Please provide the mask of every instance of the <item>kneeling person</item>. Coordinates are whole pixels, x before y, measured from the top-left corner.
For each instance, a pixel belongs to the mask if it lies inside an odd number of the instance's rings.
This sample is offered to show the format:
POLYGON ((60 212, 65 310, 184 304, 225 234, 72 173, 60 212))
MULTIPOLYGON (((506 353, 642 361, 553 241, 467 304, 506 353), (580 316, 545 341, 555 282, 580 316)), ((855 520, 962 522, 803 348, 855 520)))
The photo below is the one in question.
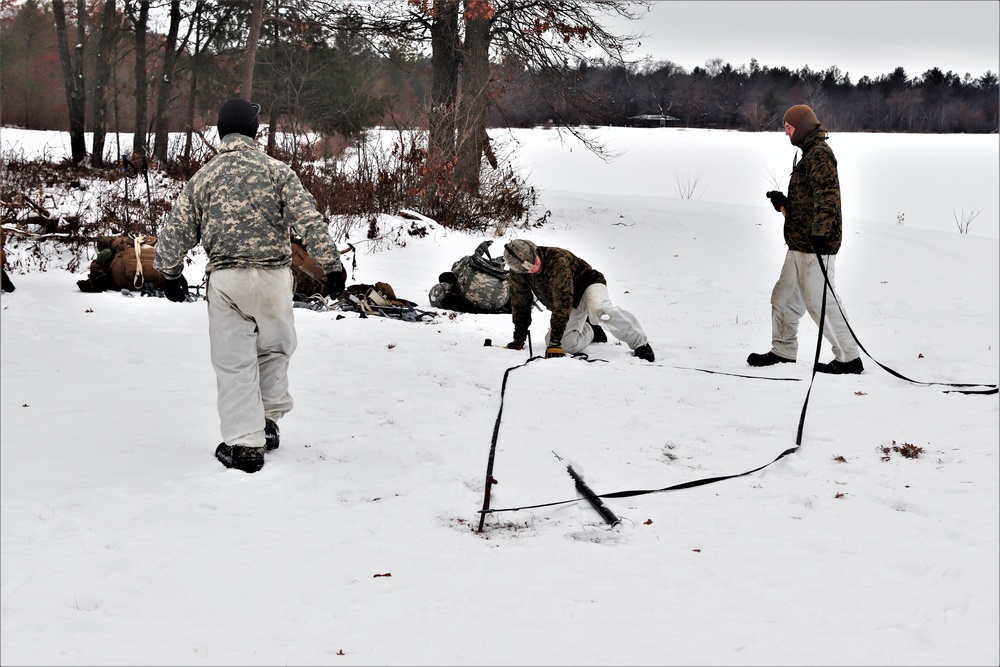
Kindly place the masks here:
POLYGON ((605 277, 582 259, 562 248, 538 246, 529 240, 516 239, 505 245, 504 256, 510 268, 508 279, 511 295, 511 306, 514 329, 513 341, 505 347, 522 350, 531 322, 531 308, 535 297, 551 311, 549 331, 546 336, 546 359, 579 352, 593 342, 603 342, 607 340, 603 327, 629 347, 637 357, 652 362, 655 355, 636 317, 611 303, 605 277))

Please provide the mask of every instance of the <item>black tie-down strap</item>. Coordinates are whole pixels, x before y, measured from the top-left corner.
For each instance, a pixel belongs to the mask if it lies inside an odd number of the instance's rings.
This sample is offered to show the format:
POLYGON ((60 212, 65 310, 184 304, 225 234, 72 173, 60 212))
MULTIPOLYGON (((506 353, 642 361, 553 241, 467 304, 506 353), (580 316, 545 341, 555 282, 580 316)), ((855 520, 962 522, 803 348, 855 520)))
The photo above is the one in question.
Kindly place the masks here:
MULTIPOLYGON (((501 391, 501 403, 494 429, 487 471, 485 497, 480 516, 479 531, 482 532, 486 514, 548 507, 572 503, 585 499, 613 526, 620 522, 599 500, 603 498, 624 498, 691 488, 757 473, 801 448, 805 421, 812 388, 816 377, 825 326, 826 296, 828 291, 832 295, 860 349, 885 370, 896 377, 915 384, 960 387, 988 387, 983 390, 949 390, 944 393, 985 394, 998 394, 998 385, 933 383, 915 381, 885 366, 873 358, 863 346, 850 326, 828 277, 822 257, 818 259, 826 283, 822 298, 817 342, 810 382, 802 407, 794 446, 783 451, 771 461, 753 469, 738 473, 704 478, 676 484, 656 489, 627 490, 598 495, 590 490, 570 468, 570 473, 583 497, 548 503, 492 510, 489 506, 491 486, 497 482, 492 476, 495 451, 503 405, 503 398, 509 373, 516 368, 521 367, 540 357, 532 357, 524 364, 506 370, 501 391)), ((796 378, 758 378, 778 380, 793 380, 796 378)), ((689 369, 712 373, 718 372, 701 369, 689 369)), ((758 377, 724 373, 720 373, 742 377, 758 377)))
POLYGON ((493 476, 493 472, 497 440, 503 412, 504 400, 509 374, 514 370, 525 366, 529 363, 542 357, 531 356, 522 364, 506 369, 503 377, 500 394, 500 405, 493 430, 486 473, 483 508, 480 513, 478 532, 482 532, 486 514, 491 511, 489 507, 492 486, 498 482, 493 476))
POLYGON ((713 374, 725 375, 733 377, 737 377, 753 379, 759 379, 777 381, 801 381, 801 378, 773 377, 755 375, 739 374, 708 369, 674 366, 672 367, 682 370, 689 370, 713 374))
MULTIPOLYGON (((861 350, 875 363, 888 373, 902 380, 915 384, 927 386, 943 386, 961 388, 986 387, 986 389, 959 389, 945 390, 944 393, 981 394, 997 394, 1000 388, 997 384, 979 383, 960 383, 924 382, 911 379, 881 363, 872 356, 863 345, 852 328, 829 279, 822 257, 818 256, 820 260, 819 264, 824 276, 825 284, 829 289, 848 329, 861 350)), ((820 332, 822 333, 822 315, 821 317, 820 332)), ((824 305, 826 291, 824 289, 824 305)), ((822 343, 822 336, 819 341, 822 343)))
POLYGON ((521 367, 539 357, 532 357, 525 364, 507 369, 504 375, 501 391, 501 404, 495 425, 487 470, 485 497, 483 507, 480 513, 479 531, 482 532, 486 514, 548 507, 588 500, 607 522, 613 526, 619 523, 618 519, 600 503, 600 498, 624 498, 690 488, 753 474, 760 471, 799 449, 801 445, 806 415, 811 391, 816 375, 816 370, 823 339, 823 328, 825 320, 826 296, 824 289, 818 339, 812 373, 809 386, 800 415, 795 446, 787 449, 770 462, 753 469, 738 473, 705 478, 681 483, 657 489, 630 490, 601 494, 593 493, 570 468, 570 473, 584 497, 541 504, 499 509, 490 509, 489 504, 491 486, 497 482, 492 475, 496 444, 503 407, 503 398, 509 373, 513 370, 521 367))
MULTIPOLYGON (((798 446, 786 450, 772 461, 754 469, 739 473, 705 478, 681 483, 657 489, 649 489, 621 491, 603 494, 592 494, 593 499, 625 498, 677 490, 686 489, 744 476, 758 472, 797 450, 798 446)), ((491 509, 484 505, 484 509, 480 513, 480 533, 486 514, 534 509, 555 506, 589 500, 596 507, 595 500, 588 498, 588 494, 582 490, 583 497, 547 503, 506 508, 491 509)), ((617 518, 611 520, 601 515, 612 524, 618 523, 617 518)))
MULTIPOLYGON (((493 429, 490 452, 487 465, 483 507, 480 513, 480 519, 478 531, 482 533, 486 514, 496 511, 504 510, 491 510, 489 506, 492 486, 498 483, 493 474, 496 447, 503 411, 503 404, 509 375, 514 370, 525 366, 533 361, 544 357, 538 356, 531 356, 522 364, 506 369, 502 382, 500 396, 500 405, 493 429)), ((591 363, 607 361, 602 359, 589 359, 587 355, 582 353, 576 353, 570 357, 591 363)), ((586 489, 585 485, 580 479, 577 484, 583 484, 586 489)), ((593 494, 587 487, 587 491, 591 496, 593 494)), ((573 479, 578 479, 572 471, 573 479)))
MULTIPOLYGON (((825 283, 851 334, 860 349, 876 364, 893 376, 911 383, 926 386, 940 386, 955 387, 956 389, 944 390, 945 393, 980 394, 984 395, 997 394, 1000 389, 997 384, 983 383, 959 383, 925 382, 914 380, 900 373, 876 360, 860 341, 850 324, 833 287, 830 283, 826 268, 822 260, 822 256, 818 256, 825 283), (985 387, 985 389, 972 389, 977 387, 985 387)), ((692 370, 707 373, 754 379, 761 379, 777 381, 798 381, 798 378, 780 378, 740 374, 719 371, 710 369, 677 367, 686 370, 692 370)), ((820 319, 820 334, 823 330, 823 323, 825 319, 825 306, 826 290, 824 290, 824 304, 820 319)), ((822 335, 818 344, 822 345, 822 335)), ((818 353, 814 365, 818 362, 818 353)))

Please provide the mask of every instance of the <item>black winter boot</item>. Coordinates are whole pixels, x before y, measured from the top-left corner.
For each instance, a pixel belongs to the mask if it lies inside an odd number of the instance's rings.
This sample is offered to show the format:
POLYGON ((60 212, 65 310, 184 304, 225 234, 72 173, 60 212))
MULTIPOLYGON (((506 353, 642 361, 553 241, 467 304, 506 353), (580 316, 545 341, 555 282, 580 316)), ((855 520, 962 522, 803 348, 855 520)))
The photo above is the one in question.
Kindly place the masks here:
POLYGON ((218 445, 215 454, 216 458, 228 468, 234 468, 249 473, 257 472, 263 467, 265 447, 248 447, 239 445, 231 446, 223 442, 218 445))
POLYGON ((863 365, 860 357, 856 359, 848 362, 842 362, 835 359, 827 364, 819 363, 816 366, 816 371, 821 373, 834 374, 861 374, 863 371, 863 365))
POLYGON ((638 358, 651 362, 655 359, 653 351, 648 343, 647 343, 635 349, 633 353, 638 358))
POLYGON ((748 356, 747 362, 750 366, 759 367, 769 366, 781 363, 795 363, 795 359, 788 359, 775 354, 771 350, 765 354, 761 354, 753 353, 748 356))
POLYGON ((271 451, 278 448, 280 443, 280 433, 277 424, 273 420, 267 419, 265 421, 265 447, 266 451, 271 451))
POLYGON ((592 343, 608 343, 608 338, 606 333, 602 327, 596 324, 590 324, 593 331, 593 338, 592 343))

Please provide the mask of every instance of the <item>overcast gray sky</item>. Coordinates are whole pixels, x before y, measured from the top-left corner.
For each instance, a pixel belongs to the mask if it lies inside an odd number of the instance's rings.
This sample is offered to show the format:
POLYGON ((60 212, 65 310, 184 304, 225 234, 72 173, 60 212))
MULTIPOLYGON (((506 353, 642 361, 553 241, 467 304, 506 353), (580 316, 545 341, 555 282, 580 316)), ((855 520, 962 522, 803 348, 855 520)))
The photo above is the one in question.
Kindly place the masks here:
POLYGON ((651 55, 654 60, 670 60, 689 71, 716 57, 738 68, 755 58, 761 66, 824 71, 835 65, 855 83, 864 75, 874 78, 902 66, 911 79, 934 67, 977 78, 987 72, 1000 73, 1000 0, 956 1, 735 1, 712 0, 699 2, 673 0, 653 2, 650 11, 640 21, 615 24, 616 32, 646 33, 633 56, 651 55))

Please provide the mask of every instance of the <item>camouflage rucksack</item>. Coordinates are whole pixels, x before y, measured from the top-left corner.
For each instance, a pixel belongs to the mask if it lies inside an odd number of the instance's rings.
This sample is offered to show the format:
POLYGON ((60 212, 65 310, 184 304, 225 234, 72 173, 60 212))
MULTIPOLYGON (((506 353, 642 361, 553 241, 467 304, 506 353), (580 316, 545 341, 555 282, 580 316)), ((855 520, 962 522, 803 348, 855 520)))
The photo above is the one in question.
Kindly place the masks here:
POLYGON ((429 299, 432 306, 464 312, 479 313, 510 313, 510 294, 507 279, 508 272, 503 257, 492 258, 488 249, 493 240, 485 240, 477 247, 474 254, 463 257, 454 263, 450 272, 441 273, 438 283, 429 291, 429 299))

